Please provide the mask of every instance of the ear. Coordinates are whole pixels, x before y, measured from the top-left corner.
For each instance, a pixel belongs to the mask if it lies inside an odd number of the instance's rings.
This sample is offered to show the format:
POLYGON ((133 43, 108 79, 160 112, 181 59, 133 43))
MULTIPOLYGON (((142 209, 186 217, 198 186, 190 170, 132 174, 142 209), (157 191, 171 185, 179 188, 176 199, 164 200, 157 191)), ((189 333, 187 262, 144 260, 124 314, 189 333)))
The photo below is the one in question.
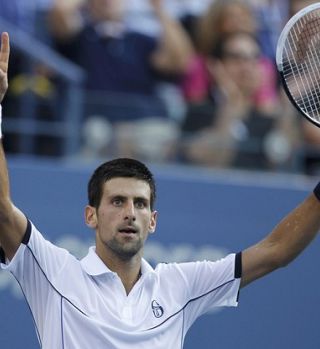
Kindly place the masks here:
POLYGON ((89 205, 88 204, 85 208, 85 221, 88 227, 93 228, 91 229, 96 229, 97 225, 97 218, 96 209, 93 207, 89 205))
POLYGON ((158 212, 157 211, 153 211, 151 214, 151 217, 149 227, 149 233, 154 233, 156 228, 158 212))

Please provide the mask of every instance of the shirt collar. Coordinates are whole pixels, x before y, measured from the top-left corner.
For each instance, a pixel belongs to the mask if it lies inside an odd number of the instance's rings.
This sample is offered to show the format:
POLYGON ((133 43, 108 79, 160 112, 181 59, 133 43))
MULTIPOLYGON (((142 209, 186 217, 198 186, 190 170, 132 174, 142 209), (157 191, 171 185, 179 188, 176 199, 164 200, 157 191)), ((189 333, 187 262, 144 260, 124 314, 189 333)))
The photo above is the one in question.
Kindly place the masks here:
MULTIPOLYGON (((93 247, 90 247, 88 253, 81 261, 82 268, 84 269, 86 273, 92 276, 96 276, 104 274, 113 274, 113 271, 112 271, 107 267, 96 253, 96 251, 95 246, 91 246, 93 247)), ((150 264, 144 259, 142 257, 141 266, 141 271, 142 275, 149 273, 152 275, 156 274, 154 270, 150 264)))
POLYGON ((87 273, 88 274, 92 276, 96 276, 104 274, 113 273, 103 262, 100 258, 96 253, 96 251, 95 246, 91 246, 93 247, 90 247, 87 255, 81 260, 81 264, 83 268, 87 273))

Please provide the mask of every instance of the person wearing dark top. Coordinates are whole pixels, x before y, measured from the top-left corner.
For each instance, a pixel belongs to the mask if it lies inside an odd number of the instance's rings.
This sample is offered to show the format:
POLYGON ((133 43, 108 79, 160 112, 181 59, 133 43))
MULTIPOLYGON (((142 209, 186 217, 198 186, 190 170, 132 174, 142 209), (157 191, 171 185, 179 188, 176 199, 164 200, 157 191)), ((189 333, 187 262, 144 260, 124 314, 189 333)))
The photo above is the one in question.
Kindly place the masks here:
POLYGON ((124 23, 125 0, 113 0, 107 2, 103 0, 86 0, 84 8, 77 4, 72 7, 63 1, 57 1, 49 16, 50 28, 58 51, 71 60, 83 67, 87 73, 86 85, 88 100, 90 105, 96 104, 97 109, 113 121, 126 120, 154 116, 164 116, 165 112, 164 107, 159 100, 157 94, 157 87, 160 80, 174 81, 186 70, 189 59, 192 53, 192 46, 188 37, 179 22, 169 17, 162 5, 162 0, 150 0, 150 4, 161 26, 161 34, 158 38, 129 30, 124 23), (112 108, 118 111, 113 115, 112 108))
POLYGON ((206 99, 196 103, 190 103, 186 117, 182 126, 182 130, 185 136, 186 146, 183 151, 182 156, 184 160, 197 163, 214 166, 232 166, 245 168, 266 169, 271 166, 265 146, 268 137, 277 126, 277 119, 275 118, 276 106, 261 102, 261 96, 257 96, 264 78, 263 71, 264 63, 261 59, 259 46, 253 36, 245 32, 236 32, 222 37, 217 42, 211 55, 207 61, 207 67, 211 77, 211 83, 206 99))

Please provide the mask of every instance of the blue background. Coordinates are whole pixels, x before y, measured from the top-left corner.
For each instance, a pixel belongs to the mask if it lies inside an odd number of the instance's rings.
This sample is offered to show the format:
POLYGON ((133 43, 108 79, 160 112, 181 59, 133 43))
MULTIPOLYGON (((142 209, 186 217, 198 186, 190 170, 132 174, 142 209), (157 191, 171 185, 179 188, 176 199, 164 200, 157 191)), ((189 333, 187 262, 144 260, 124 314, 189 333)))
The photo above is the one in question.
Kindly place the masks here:
MULTIPOLYGON (((150 238, 150 245, 157 244, 167 251, 179 251, 181 259, 186 248, 196 256, 201 249, 210 248, 218 251, 235 252, 242 250, 263 238, 281 218, 301 201, 315 184, 314 180, 301 177, 284 175, 265 175, 240 172, 208 171, 187 168, 159 167, 153 166, 153 170, 158 183, 158 195, 157 208, 159 216, 157 233, 150 238)), ((257 281, 241 291, 239 308, 226 308, 216 313, 203 316, 194 325, 186 336, 185 349, 199 348, 204 349, 254 348, 265 349, 275 348, 306 349, 320 348, 319 319, 319 296, 320 292, 319 271, 319 241, 318 239, 288 267, 280 270, 257 281)), ((57 163, 10 160, 9 164, 11 177, 12 196, 15 202, 50 240, 57 242, 68 236, 75 236, 85 247, 93 241, 93 234, 84 224, 83 209, 86 204, 86 185, 92 170, 97 164, 85 166, 57 163)), ((16 349, 27 348, 38 348, 32 317, 24 300, 15 295, 16 283, 9 279, 9 273, 0 271, 0 305, 1 309, 0 348, 16 349)))

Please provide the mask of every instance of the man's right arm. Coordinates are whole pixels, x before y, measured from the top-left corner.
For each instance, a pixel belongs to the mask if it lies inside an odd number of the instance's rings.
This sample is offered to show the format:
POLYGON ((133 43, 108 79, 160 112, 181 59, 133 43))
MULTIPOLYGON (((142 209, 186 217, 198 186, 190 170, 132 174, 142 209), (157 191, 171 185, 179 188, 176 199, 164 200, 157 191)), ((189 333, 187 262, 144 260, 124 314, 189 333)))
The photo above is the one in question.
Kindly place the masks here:
MULTIPOLYGON (((12 259, 21 243, 27 226, 27 220, 23 213, 13 205, 10 195, 9 179, 7 167, 2 141, 2 133, 0 132, 0 245, 4 251, 7 258, 12 259)), ((8 85, 7 76, 9 58, 10 50, 9 37, 7 33, 2 33, 1 38, 0 61, 0 103, 1 103, 7 90, 8 85)), ((0 129, 1 131, 1 121, 0 123, 0 129)))

